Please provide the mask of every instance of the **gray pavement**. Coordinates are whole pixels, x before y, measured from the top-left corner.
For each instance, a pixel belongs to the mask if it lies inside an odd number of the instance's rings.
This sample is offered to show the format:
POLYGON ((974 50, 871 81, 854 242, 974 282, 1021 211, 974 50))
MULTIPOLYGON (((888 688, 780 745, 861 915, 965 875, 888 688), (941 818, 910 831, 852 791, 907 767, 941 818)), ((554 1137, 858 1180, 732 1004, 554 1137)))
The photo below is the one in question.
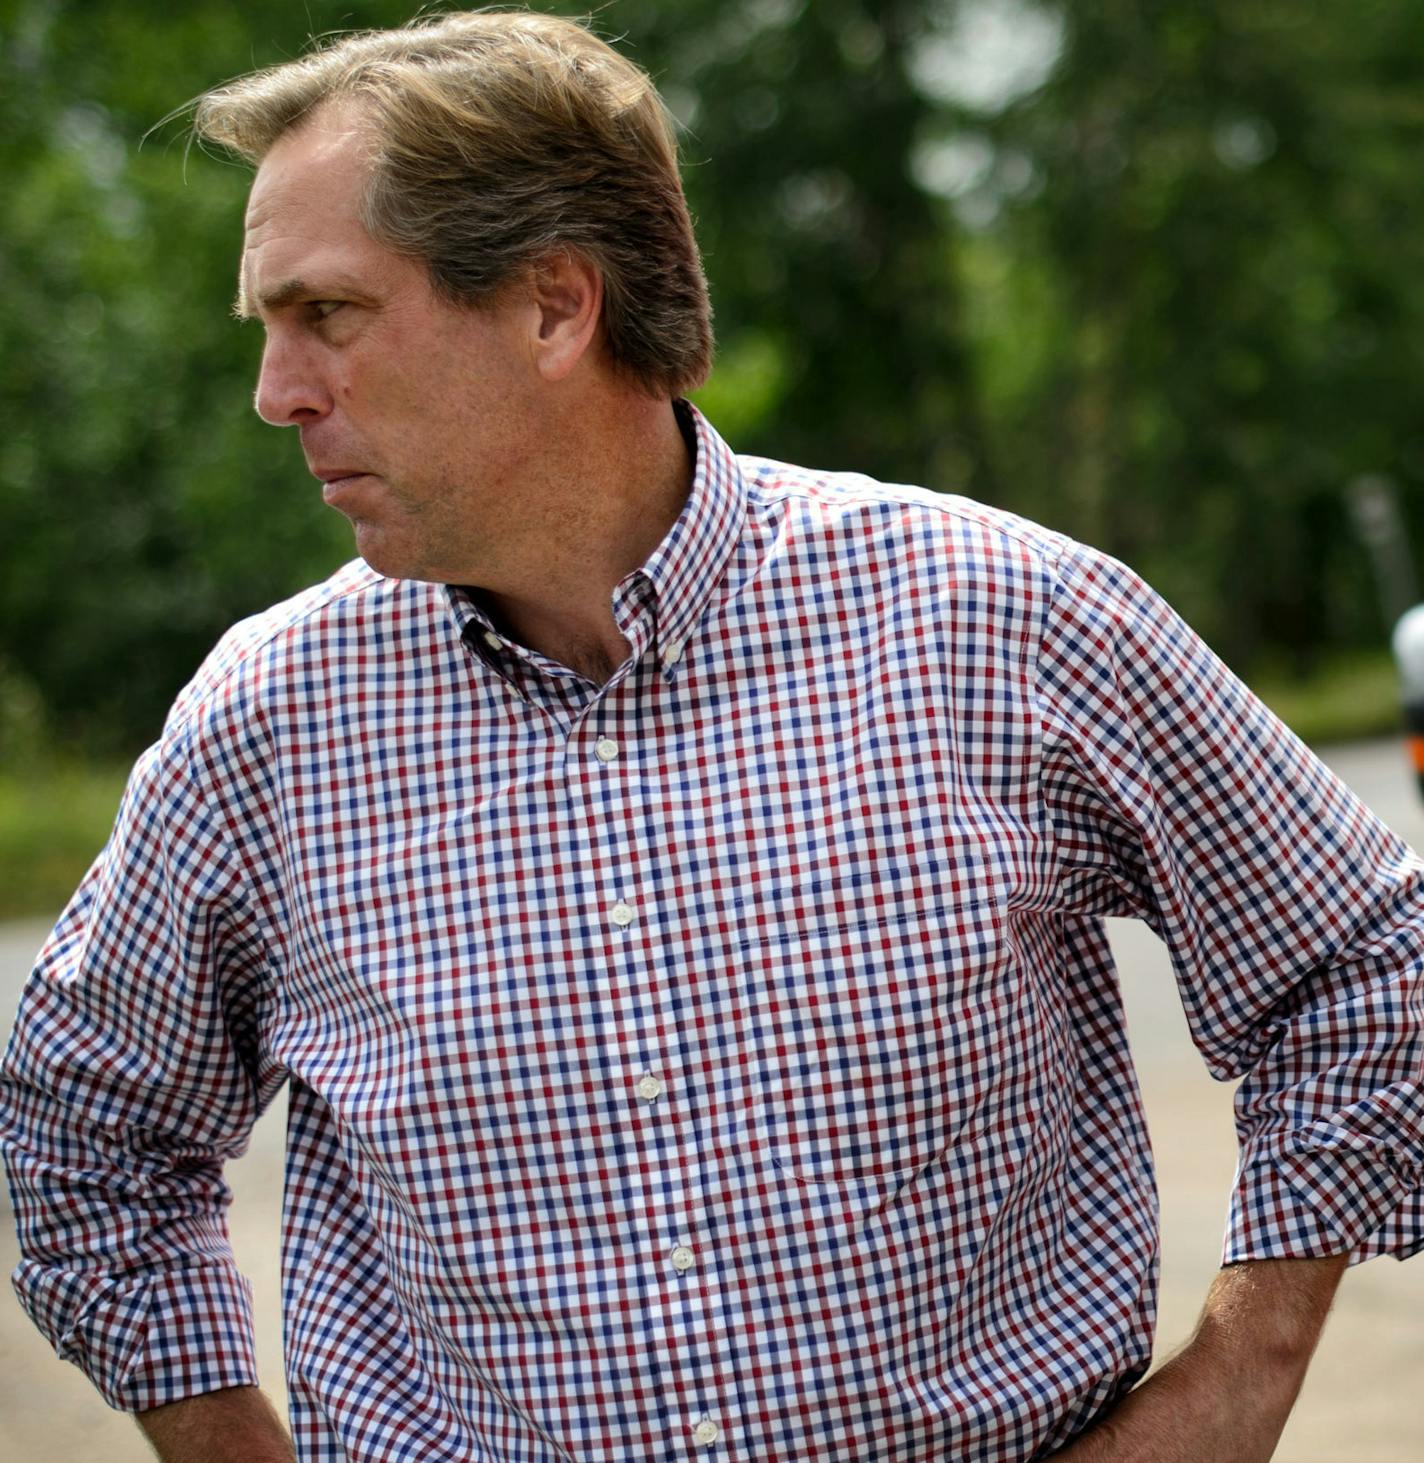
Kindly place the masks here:
MULTIPOLYGON (((1189 1041, 1164 951, 1139 924, 1113 920, 1112 939, 1122 972, 1130 1028, 1157 1157, 1162 1201, 1163 1269, 1158 1356, 1164 1358, 1189 1335, 1199 1304, 1218 1264, 1225 1205, 1235 1165, 1230 1088, 1211 1081, 1189 1041)), ((1424 1256, 1407 1265, 1380 1259, 1349 1272, 1299 1404, 1276 1456, 1277 1463, 1422 1463, 1424 1449, 1424 1256)), ((153 1457, 129 1418, 108 1411, 76 1368, 57 1362, 12 1299, 0 1293, 0 1455, 30 1463, 65 1463, 102 1456, 106 1463, 140 1463, 153 1457)), ((258 1126, 248 1155, 231 1166, 233 1249, 253 1283, 257 1304, 259 1358, 265 1388, 283 1405, 277 1255, 285 1104, 279 1101, 258 1126)), ((1325 749, 1324 757, 1358 794, 1418 848, 1424 848, 1424 814, 1398 744, 1386 740, 1325 749)), ((9 1027, 29 965, 49 926, 42 921, 0 927, 0 1031, 9 1027)), ((8 1274, 17 1259, 8 1200, 0 1200, 0 1271, 8 1274)))

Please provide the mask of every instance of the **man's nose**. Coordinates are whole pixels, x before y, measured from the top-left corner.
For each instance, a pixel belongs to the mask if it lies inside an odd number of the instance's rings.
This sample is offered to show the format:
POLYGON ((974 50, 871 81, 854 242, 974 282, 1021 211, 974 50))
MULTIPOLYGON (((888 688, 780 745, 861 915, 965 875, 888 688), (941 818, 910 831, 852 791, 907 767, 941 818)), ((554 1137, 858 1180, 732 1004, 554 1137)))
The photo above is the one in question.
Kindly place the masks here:
POLYGON ((331 410, 331 396, 312 356, 300 343, 269 335, 265 343, 254 402, 257 413, 264 421, 274 425, 301 425, 320 419, 331 410))

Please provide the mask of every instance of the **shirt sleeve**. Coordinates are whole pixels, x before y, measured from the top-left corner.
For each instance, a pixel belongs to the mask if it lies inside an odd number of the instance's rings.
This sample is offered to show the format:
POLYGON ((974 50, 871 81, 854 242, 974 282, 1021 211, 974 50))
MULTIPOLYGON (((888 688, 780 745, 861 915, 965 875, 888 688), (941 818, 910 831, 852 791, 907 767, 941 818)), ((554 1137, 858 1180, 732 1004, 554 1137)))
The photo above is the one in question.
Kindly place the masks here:
POLYGON ((1349 1253, 1354 1261, 1385 1252, 1403 1258, 1424 1246, 1424 873, 1414 853, 1360 803, 1225 667, 1167 605, 1122 564, 1077 546, 1061 562, 1037 665, 1044 800, 1054 834, 1057 906, 1066 911, 1142 917, 1169 948, 1193 1040, 1216 1079, 1241 1079, 1234 1102, 1240 1151, 1224 1253, 1225 1262, 1349 1253))
POLYGON ((233 850, 199 789, 180 734, 151 749, 135 767, 110 841, 62 916, 24 989, 15 1028, 0 1067, 0 1125, 22 1256, 13 1280, 22 1304, 60 1356, 80 1365, 111 1407, 134 1412, 216 1389, 256 1382, 249 1285, 236 1270, 228 1239, 223 1161, 244 1151, 252 1124, 280 1085, 280 1075, 262 1069, 259 1036, 268 962, 233 850))

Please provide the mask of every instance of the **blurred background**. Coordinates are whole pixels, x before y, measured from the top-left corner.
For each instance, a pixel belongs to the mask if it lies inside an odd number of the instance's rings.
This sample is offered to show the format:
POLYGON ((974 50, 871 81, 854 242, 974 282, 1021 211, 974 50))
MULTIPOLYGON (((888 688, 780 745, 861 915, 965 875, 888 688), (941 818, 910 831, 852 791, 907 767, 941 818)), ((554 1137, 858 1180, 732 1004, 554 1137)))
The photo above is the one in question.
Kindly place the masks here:
MULTIPOLYGON (((813 0, 610 0, 595 23, 651 70, 684 128, 685 169, 718 312, 719 365, 699 401, 737 448, 974 495, 1095 543, 1133 564, 1309 737, 1391 729, 1396 715, 1385 630, 1417 593, 1409 537, 1424 530, 1424 419, 1416 399, 1424 356, 1424 236, 1418 203, 1424 142, 1424 7, 1412 0, 1309 6, 1282 0, 813 0)), ((75 848, 37 855, 24 800, 48 830, 81 816, 93 767, 122 766, 155 734, 171 697, 227 624, 324 575, 352 552, 345 521, 324 509, 292 435, 264 428, 249 407, 262 333, 229 318, 248 170, 190 147, 174 107, 227 76, 298 54, 309 34, 407 19, 411 1, 0 0, 0 752, 6 844, 0 916, 62 899, 105 826, 77 829, 75 848)))
MULTIPOLYGON (((1393 732, 1398 715, 1388 627, 1419 595, 1413 546, 1424 532, 1424 421, 1416 397, 1424 354, 1424 237, 1418 205, 1424 137, 1424 7, 1412 0, 1312 6, 1280 0, 609 0, 594 24, 650 70, 683 128, 684 169, 718 313, 719 365, 698 401, 737 449, 971 494, 1100 545, 1139 569, 1306 738, 1323 744, 1393 732)), ((261 329, 229 318, 248 171, 190 146, 173 108, 225 77, 298 54, 312 33, 404 21, 412 3, 336 0, 0 0, 0 920, 25 919, 0 949, 29 954, 105 837, 131 756, 155 736, 171 698, 227 624, 325 575, 352 552, 346 523, 323 508, 293 435, 266 429, 250 410, 261 329)), ((1293 1458, 1419 1459, 1418 1382, 1390 1392, 1377 1452, 1302 1427, 1293 1458)), ((1414 816, 1407 772, 1376 757, 1367 772, 1394 822, 1414 816)), ((1201 1078, 1220 1118, 1229 1184, 1230 1099, 1201 1078)), ((1379 1263, 1376 1290, 1400 1303, 1396 1268, 1379 1263)), ((1418 1377, 1424 1349, 1418 1325, 1404 1337, 1418 1377)), ((46 1457, 28 1433, 20 1457, 46 1457)))

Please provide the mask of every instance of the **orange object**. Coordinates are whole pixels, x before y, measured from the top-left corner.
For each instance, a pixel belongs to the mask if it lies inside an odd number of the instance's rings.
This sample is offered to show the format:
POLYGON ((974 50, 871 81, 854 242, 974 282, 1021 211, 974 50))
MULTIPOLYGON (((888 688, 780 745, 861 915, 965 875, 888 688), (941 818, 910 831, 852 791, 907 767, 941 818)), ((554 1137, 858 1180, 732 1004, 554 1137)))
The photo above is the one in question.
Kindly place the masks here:
POLYGON ((1413 767, 1416 772, 1424 777, 1424 735, 1411 735, 1405 739, 1413 767))

